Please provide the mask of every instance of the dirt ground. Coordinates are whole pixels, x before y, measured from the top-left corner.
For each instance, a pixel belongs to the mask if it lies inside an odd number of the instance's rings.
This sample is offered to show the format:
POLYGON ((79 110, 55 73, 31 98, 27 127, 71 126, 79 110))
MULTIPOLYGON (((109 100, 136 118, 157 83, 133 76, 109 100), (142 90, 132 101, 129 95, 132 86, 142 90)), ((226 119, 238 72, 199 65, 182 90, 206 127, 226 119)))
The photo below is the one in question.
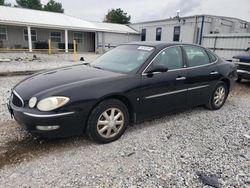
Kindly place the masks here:
POLYGON ((200 187, 205 186, 198 176, 201 172, 215 177, 221 187, 250 187, 250 139, 246 137, 250 134, 250 82, 246 81, 236 84, 224 107, 218 111, 210 111, 204 108, 200 107, 169 115, 129 127, 124 136, 116 142, 104 145, 94 143, 84 136, 63 139, 45 140, 32 137, 24 131, 10 118, 5 105, 9 94, 8 90, 16 83, 25 77, 1 77, 0 82, 0 175, 0 187, 98 187, 200 187))
POLYGON ((72 53, 64 54, 66 53, 47 55, 49 54, 43 53, 23 53, 19 52, 21 53, 0 53, 0 69, 0 73, 4 72, 23 71, 42 70, 47 69, 51 69, 60 67, 73 65, 76 64, 83 63, 83 61, 80 61, 81 57, 85 59, 84 63, 93 61, 95 59, 100 56, 100 54, 90 53, 81 53, 77 54, 77 62, 74 62, 74 57, 72 53), (2 58, 3 62, 1 62, 2 58), (3 61, 6 60, 5 62, 3 61))

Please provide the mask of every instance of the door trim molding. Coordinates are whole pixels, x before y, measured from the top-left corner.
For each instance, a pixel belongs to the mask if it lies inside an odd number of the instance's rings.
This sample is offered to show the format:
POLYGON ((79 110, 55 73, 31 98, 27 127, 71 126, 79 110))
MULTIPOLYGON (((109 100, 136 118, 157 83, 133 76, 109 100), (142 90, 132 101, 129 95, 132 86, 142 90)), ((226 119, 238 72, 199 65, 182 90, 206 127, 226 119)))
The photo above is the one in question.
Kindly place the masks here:
POLYGON ((203 88, 209 87, 211 85, 204 85, 200 86, 190 88, 186 89, 189 91, 203 88))
POLYGON ((170 95, 183 92, 187 91, 187 89, 181 89, 183 90, 178 90, 169 92, 163 93, 158 94, 145 97, 145 99, 149 99, 163 96, 170 95))
POLYGON ((144 98, 146 99, 150 99, 160 97, 174 94, 179 93, 185 92, 187 91, 191 91, 193 90, 205 88, 211 86, 209 85, 203 85, 201 86, 193 87, 191 88, 178 90, 169 92, 161 93, 153 95, 151 95, 144 98))

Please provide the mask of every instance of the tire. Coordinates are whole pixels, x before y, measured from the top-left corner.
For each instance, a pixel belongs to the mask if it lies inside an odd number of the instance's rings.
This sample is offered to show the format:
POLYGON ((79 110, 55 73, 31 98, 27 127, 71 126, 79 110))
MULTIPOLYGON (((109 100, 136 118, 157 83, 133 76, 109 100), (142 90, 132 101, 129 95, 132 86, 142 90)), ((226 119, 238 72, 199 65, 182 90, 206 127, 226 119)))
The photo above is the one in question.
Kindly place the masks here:
POLYGON ((239 76, 238 77, 236 81, 237 82, 241 82, 242 78, 243 77, 239 76))
POLYGON ((93 140, 99 143, 107 143, 112 142, 118 139, 122 136, 126 129, 129 123, 129 115, 128 110, 125 104, 119 100, 113 99, 109 99, 102 102, 96 107, 93 109, 88 119, 86 134, 93 140))
POLYGON ((208 104, 206 106, 211 110, 219 110, 224 104, 227 98, 229 91, 228 87, 227 86, 224 82, 221 81, 217 83, 214 90, 213 91, 211 96, 210 97, 208 104), (223 90, 224 92, 222 92, 223 90), (224 93, 224 95, 222 94, 224 93), (225 97, 222 97, 223 96, 225 97))

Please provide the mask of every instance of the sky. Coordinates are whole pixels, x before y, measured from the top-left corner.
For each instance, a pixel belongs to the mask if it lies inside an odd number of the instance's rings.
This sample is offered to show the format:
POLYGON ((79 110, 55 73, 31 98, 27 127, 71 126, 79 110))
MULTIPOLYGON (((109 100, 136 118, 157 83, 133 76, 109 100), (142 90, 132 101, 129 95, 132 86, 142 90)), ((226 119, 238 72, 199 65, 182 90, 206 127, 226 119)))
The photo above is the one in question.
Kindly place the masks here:
MULTIPOLYGON (((180 10, 180 16, 188 16, 198 14, 208 14, 224 16, 234 17, 242 19, 250 22, 250 0, 56 0, 57 2, 61 2, 65 10, 65 14, 77 17, 83 19, 87 21, 103 21, 105 14, 107 14, 108 10, 114 8, 121 8, 131 16, 131 22, 137 22, 148 21, 152 20, 165 19, 171 17, 176 16, 177 10, 180 10)), ((49 0, 41 0, 42 4, 46 4, 49 0)), ((4 1, 14 3, 16 0, 6 0, 4 1)))

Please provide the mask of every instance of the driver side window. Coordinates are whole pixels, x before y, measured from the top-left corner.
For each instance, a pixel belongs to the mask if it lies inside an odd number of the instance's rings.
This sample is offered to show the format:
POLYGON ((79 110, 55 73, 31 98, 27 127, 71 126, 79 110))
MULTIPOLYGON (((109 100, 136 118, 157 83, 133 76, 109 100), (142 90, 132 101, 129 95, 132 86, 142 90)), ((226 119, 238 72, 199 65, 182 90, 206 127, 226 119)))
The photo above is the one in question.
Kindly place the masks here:
POLYGON ((172 70, 179 69, 183 68, 182 56, 182 52, 180 47, 169 47, 171 48, 167 48, 157 55, 156 59, 155 59, 153 64, 156 65, 162 65, 168 68, 168 70, 172 70))

